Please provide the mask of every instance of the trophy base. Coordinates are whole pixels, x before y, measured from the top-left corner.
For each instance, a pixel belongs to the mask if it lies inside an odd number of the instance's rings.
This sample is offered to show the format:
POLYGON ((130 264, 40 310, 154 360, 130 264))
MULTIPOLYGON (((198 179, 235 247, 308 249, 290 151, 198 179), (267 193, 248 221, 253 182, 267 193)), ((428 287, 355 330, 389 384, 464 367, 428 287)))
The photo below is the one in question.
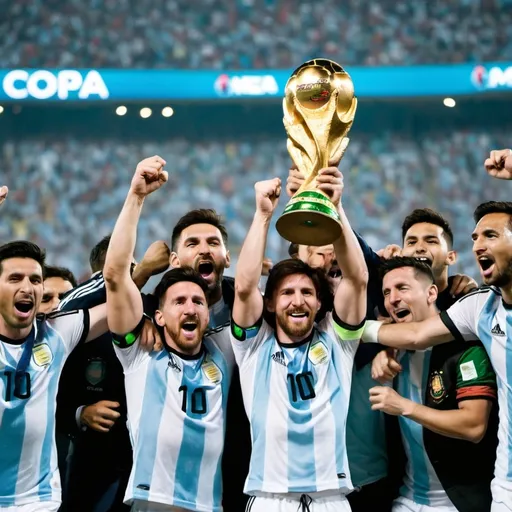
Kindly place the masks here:
POLYGON ((290 242, 302 245, 321 246, 333 243, 336 239, 340 237, 342 228, 339 216, 333 205, 325 195, 316 191, 305 191, 298 194, 291 199, 281 216, 277 221, 276 228, 280 235, 290 242))

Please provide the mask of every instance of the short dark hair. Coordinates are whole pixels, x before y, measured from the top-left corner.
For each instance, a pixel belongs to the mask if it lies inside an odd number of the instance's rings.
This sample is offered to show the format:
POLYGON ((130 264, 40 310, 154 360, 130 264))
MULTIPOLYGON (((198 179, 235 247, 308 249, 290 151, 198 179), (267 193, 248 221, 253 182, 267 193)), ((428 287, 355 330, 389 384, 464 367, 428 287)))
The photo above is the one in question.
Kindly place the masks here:
POLYGON ((13 258, 28 258, 37 261, 41 266, 44 272, 46 254, 44 249, 33 243, 28 241, 13 241, 0 246, 0 275, 3 270, 2 261, 13 258))
POLYGON ((431 268, 428 264, 413 257, 394 257, 386 260, 383 260, 379 268, 380 273, 382 278, 391 271, 399 268, 410 267, 414 269, 415 273, 415 277, 419 277, 421 275, 425 276, 434 285, 435 279, 431 268))
POLYGON ((404 220, 402 227, 402 241, 404 241, 408 230, 414 225, 420 223, 427 223, 436 225, 442 228, 450 249, 453 247, 454 237, 450 226, 447 220, 439 213, 429 208, 414 209, 404 220))
POLYGON ((207 300, 208 300, 208 282, 197 272, 189 267, 181 267, 177 268, 174 268, 166 272, 162 277, 159 283, 156 287, 153 295, 158 299, 159 307, 162 305, 165 294, 168 289, 175 284, 181 282, 191 282, 197 284, 203 291, 207 300))
POLYGON ((298 257, 299 248, 299 244, 294 243, 290 243, 288 249, 288 253, 290 257, 290 258, 294 258, 298 257))
POLYGON ((196 224, 210 224, 220 231, 224 243, 227 247, 228 241, 228 235, 222 219, 214 209, 197 209, 190 211, 180 218, 174 227, 172 234, 172 241, 171 239, 172 250, 175 251, 182 232, 189 227, 196 224))
POLYGON ((91 269, 93 273, 103 270, 105 263, 106 256, 111 237, 111 235, 107 235, 101 239, 101 241, 94 246, 90 254, 89 261, 91 269))
POLYGON ((77 287, 77 282, 75 277, 71 271, 67 268, 54 266, 46 265, 43 272, 44 274, 44 279, 46 279, 54 277, 58 277, 71 283, 73 288, 77 287))
POLYGON ((476 224, 486 215, 494 213, 504 213, 510 216, 509 222, 512 229, 512 202, 496 201, 489 201, 479 205, 474 212, 474 220, 476 224))
MULTIPOLYGON (((270 301, 273 297, 274 293, 284 278, 292 275, 299 274, 305 275, 311 279, 317 293, 317 296, 321 303, 321 307, 316 316, 315 321, 321 321, 325 316, 333 307, 333 296, 329 281, 323 269, 318 268, 314 268, 301 260, 296 258, 292 258, 281 261, 274 266, 269 273, 265 289, 264 298, 270 301)), ((276 326, 275 317, 275 313, 270 313, 264 307, 264 318, 274 329, 276 326)))

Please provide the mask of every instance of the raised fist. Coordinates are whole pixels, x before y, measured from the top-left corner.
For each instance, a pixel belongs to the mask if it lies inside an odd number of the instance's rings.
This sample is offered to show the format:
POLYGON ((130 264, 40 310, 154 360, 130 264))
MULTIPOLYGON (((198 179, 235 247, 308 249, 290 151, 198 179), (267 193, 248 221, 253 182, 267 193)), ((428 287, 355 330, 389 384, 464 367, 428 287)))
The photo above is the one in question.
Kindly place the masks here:
POLYGON ((162 186, 168 179, 168 173, 164 169, 166 161, 157 155, 143 160, 138 164, 133 178, 131 184, 131 192, 143 198, 150 194, 162 186))

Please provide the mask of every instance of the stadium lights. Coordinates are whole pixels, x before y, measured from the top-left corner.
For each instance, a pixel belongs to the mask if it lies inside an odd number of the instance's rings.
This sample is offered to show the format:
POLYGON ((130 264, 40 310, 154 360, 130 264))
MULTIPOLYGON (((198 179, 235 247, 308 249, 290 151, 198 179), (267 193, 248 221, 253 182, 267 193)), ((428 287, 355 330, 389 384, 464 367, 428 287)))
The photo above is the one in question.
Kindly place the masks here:
POLYGON ((162 116, 167 117, 167 118, 173 116, 174 112, 173 108, 168 106, 162 109, 162 116))
POLYGON ((0 114, 4 112, 4 107, 0 105, 0 114))
POLYGON ((448 98, 450 97, 443 99, 443 104, 447 107, 451 108, 455 107, 456 103, 456 101, 452 98, 448 98))
POLYGON ((116 108, 116 114, 119 116, 124 116, 127 112, 127 107, 121 105, 116 108))
POLYGON ((148 118, 152 115, 152 111, 150 108, 146 107, 145 107, 140 110, 140 116, 143 118, 148 118))

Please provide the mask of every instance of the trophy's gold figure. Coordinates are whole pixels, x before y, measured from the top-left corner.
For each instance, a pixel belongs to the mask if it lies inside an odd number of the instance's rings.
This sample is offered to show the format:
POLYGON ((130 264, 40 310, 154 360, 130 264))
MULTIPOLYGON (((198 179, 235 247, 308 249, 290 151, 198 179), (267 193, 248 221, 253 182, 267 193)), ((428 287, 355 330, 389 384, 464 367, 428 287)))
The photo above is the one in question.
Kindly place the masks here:
POLYGON ((347 135, 352 125, 357 107, 357 103, 351 78, 339 64, 326 59, 314 59, 303 64, 295 70, 286 85, 283 106, 284 115, 283 122, 288 135, 287 148, 294 163, 305 177, 305 181, 287 205, 282 216, 277 221, 276 228, 283 237, 294 243, 319 246, 331 243, 341 235, 340 219, 336 208, 325 194, 316 188, 316 179, 319 170, 341 159, 349 141, 347 135))

